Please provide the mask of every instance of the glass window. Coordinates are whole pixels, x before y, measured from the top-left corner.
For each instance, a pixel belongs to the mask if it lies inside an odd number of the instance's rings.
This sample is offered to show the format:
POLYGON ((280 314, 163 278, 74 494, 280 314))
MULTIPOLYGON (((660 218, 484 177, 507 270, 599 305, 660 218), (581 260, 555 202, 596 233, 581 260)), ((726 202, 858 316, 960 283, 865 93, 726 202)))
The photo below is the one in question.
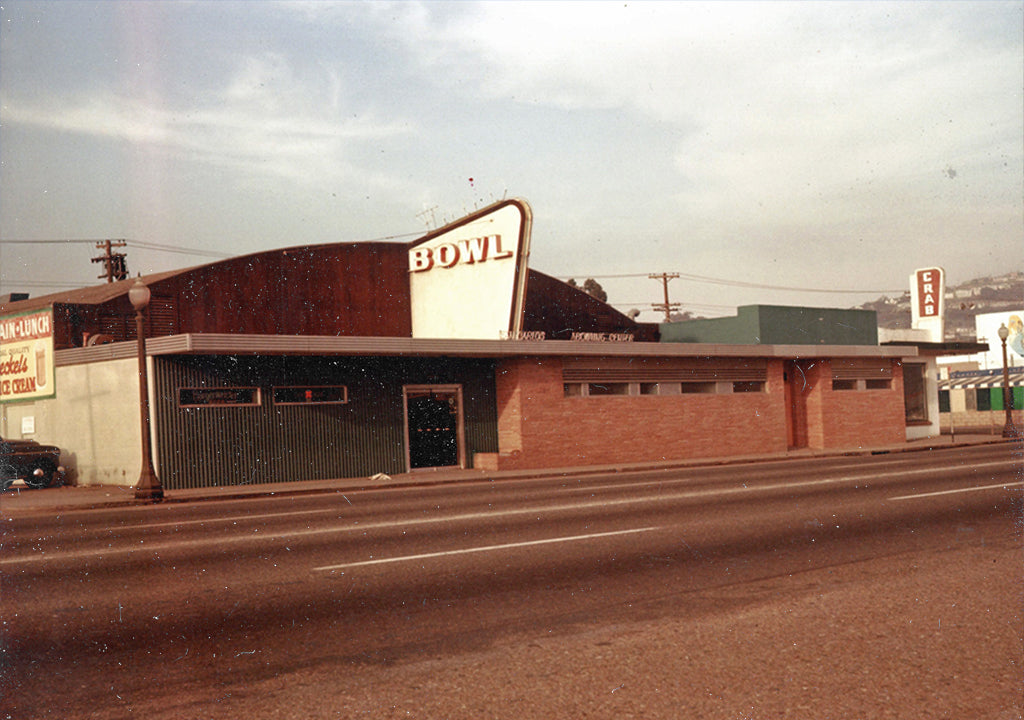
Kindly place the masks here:
POLYGON ((344 404, 348 402, 347 387, 343 385, 336 386, 297 386, 275 387, 273 391, 273 400, 275 404, 282 405, 344 404))
POLYGON ((909 422, 921 422, 928 421, 928 413, 925 374, 925 366, 918 363, 908 363, 903 366, 903 375, 905 410, 905 419, 909 422))
POLYGON ((717 391, 717 382, 685 382, 681 384, 681 392, 684 394, 715 394, 717 391))
POLYGON ((564 383, 564 397, 579 397, 583 396, 583 383, 564 383))
POLYGON ((676 395, 680 394, 680 383, 666 383, 657 382, 653 383, 639 383, 639 391, 641 395, 676 395))
POLYGON ((992 396, 992 391, 987 388, 979 388, 975 390, 977 411, 988 411, 993 409, 992 396))
POLYGON ((217 387, 213 388, 179 388, 179 407, 197 407, 256 406, 260 405, 261 397, 259 388, 253 387, 217 387))
POLYGON ((629 395, 629 383, 589 383, 588 390, 588 396, 594 396, 625 395, 629 395))
POLYGON ((733 393, 756 393, 763 392, 765 387, 765 383, 761 381, 738 381, 733 383, 733 393))

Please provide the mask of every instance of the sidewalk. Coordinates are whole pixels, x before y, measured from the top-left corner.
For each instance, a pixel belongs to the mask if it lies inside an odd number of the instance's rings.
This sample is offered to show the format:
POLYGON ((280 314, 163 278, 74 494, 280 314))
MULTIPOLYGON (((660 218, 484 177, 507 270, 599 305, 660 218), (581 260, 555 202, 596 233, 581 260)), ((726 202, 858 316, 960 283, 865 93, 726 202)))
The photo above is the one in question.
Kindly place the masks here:
MULTIPOLYGON (((785 453, 676 461, 489 472, 481 470, 429 470, 372 478, 363 477, 169 490, 165 492, 164 504, 318 493, 339 493, 404 486, 426 486, 477 480, 497 481, 561 476, 568 477, 596 474, 692 467, 708 467, 805 458, 897 453, 1008 442, 998 435, 975 433, 958 433, 954 438, 948 435, 911 441, 899 445, 871 448, 832 449, 825 451, 801 449, 785 453)), ((31 491, 19 481, 0 496, 0 518, 20 515, 55 514, 64 511, 138 505, 146 504, 135 500, 133 487, 106 485, 75 487, 67 486, 31 491)))

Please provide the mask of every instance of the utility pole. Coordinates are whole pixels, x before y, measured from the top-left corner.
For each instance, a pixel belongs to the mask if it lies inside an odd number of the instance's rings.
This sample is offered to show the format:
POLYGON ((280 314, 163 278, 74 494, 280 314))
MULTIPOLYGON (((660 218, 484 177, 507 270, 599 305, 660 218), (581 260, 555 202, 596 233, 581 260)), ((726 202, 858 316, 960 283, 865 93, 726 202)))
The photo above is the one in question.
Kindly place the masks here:
POLYGON ((665 322, 671 322, 671 311, 680 307, 681 303, 672 303, 669 301, 668 282, 672 279, 679 278, 679 273, 662 273, 660 274, 651 274, 648 278, 662 281, 664 293, 664 302, 659 304, 653 302, 652 307, 656 310, 662 310, 665 315, 665 322))
POLYGON ((105 278, 109 284, 117 280, 123 280, 128 278, 128 272, 125 253, 114 253, 112 248, 121 248, 126 246, 126 240, 121 240, 107 240, 96 243, 96 247, 105 253, 99 257, 92 258, 90 262, 103 263, 105 272, 97 277, 101 279, 105 278))

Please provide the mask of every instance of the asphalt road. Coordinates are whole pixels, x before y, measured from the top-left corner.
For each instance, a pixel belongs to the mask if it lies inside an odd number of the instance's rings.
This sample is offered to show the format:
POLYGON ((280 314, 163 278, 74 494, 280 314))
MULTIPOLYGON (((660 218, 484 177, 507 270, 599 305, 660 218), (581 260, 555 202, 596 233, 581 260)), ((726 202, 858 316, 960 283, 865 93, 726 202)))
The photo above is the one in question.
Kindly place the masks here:
POLYGON ((0 718, 39 718, 578 717, 853 717, 1018 718, 1022 709, 1021 457, 1012 445, 1000 445, 892 455, 777 462, 657 472, 410 488, 98 510, 4 519, 0 575, 2 639, 0 718))

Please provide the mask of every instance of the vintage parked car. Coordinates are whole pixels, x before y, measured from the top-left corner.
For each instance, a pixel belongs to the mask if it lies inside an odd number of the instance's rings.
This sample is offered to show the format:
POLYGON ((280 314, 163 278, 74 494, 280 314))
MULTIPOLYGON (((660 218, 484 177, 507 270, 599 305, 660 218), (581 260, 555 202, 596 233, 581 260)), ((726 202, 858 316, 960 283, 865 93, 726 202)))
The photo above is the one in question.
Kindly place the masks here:
POLYGON ((16 479, 23 479, 27 486, 35 489, 48 487, 56 482, 62 480, 65 470, 60 463, 61 451, 59 447, 42 445, 32 440, 11 440, 0 438, 0 490, 7 490, 16 479))

